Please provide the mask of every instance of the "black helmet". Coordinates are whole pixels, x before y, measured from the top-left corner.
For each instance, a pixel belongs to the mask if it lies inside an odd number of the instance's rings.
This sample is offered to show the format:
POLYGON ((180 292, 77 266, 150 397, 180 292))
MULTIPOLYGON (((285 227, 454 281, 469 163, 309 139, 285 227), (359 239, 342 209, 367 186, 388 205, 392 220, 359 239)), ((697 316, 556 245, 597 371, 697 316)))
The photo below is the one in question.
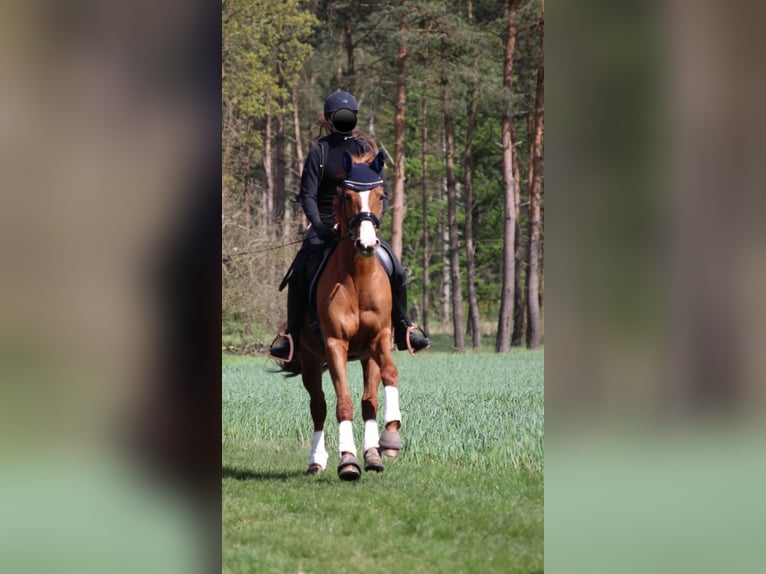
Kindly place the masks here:
POLYGON ((334 130, 342 134, 348 134, 352 132, 357 122, 358 105, 355 97, 348 92, 340 91, 334 93, 327 97, 324 104, 324 114, 326 119, 331 122, 334 130))
POLYGON ((334 112, 342 108, 349 109, 354 112, 358 112, 358 105, 354 96, 348 92, 342 91, 337 91, 326 98, 324 105, 324 113, 327 118, 334 112))

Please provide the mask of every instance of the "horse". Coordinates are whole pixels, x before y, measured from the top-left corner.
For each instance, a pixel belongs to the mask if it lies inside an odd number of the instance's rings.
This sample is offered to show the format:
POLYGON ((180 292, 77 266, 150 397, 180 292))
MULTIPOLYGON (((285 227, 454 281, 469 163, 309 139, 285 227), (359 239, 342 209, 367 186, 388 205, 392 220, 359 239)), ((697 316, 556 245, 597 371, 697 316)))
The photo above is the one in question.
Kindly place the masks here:
POLYGON ((388 274, 375 254, 380 242, 376 233, 382 216, 384 189, 381 175, 385 154, 369 152, 356 157, 345 151, 342 164, 344 172, 334 202, 338 240, 315 283, 316 308, 321 338, 316 333, 306 317, 300 337, 301 345, 289 363, 282 364, 282 371, 301 376, 303 384, 310 397, 310 408, 314 430, 307 474, 319 474, 326 470, 329 455, 325 449, 324 430, 327 406, 322 386, 322 371, 329 369, 336 396, 336 416, 339 428, 339 454, 338 475, 341 480, 358 480, 361 475, 353 433, 354 408, 350 394, 346 370, 348 362, 358 360, 362 365, 364 384, 361 408, 364 425, 363 451, 366 471, 383 472, 382 457, 396 457, 401 447, 399 431, 401 424, 398 388, 398 371, 393 360, 392 294, 388 274), (384 385, 384 432, 380 435, 377 420, 379 383, 384 385))

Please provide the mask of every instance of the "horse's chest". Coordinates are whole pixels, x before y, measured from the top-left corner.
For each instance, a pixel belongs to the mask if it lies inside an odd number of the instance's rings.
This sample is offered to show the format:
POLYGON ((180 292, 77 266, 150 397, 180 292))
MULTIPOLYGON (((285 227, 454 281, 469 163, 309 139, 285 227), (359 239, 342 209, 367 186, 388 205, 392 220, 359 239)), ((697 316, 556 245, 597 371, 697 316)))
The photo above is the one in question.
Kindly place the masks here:
POLYGON ((386 300, 390 308, 390 299, 382 289, 372 290, 359 290, 357 285, 353 284, 338 283, 333 286, 328 295, 326 307, 318 309, 320 316, 324 315, 326 323, 331 324, 335 327, 335 331, 350 336, 366 328, 374 328, 380 325, 381 314, 390 315, 390 309, 386 310, 386 300))
POLYGON ((328 310, 339 313, 345 312, 350 313, 357 314, 370 311, 379 312, 384 305, 385 299, 380 292, 359 292, 355 289, 339 284, 332 289, 328 298, 328 310))

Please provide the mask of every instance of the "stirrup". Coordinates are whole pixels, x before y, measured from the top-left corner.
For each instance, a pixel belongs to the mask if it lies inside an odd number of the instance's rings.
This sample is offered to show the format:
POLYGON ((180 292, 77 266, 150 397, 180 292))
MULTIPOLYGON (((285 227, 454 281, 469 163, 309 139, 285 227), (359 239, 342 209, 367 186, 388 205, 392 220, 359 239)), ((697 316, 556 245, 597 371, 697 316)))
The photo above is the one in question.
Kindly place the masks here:
MULTIPOLYGON (((410 335, 413 329, 415 329, 421 333, 424 339, 429 339, 423 329, 416 325, 412 324, 407 327, 405 334, 405 339, 408 352, 411 355, 415 355, 417 351, 414 350, 411 344, 410 339, 410 335)), ((425 350, 431 347, 429 340, 429 344, 421 349, 419 350, 425 350)))
POLYGON ((271 344, 268 354, 270 358, 283 363, 288 363, 292 362, 295 348, 294 343, 293 336, 288 332, 280 332, 274 339, 271 344), (286 359, 272 355, 270 349, 274 347, 274 343, 280 338, 284 338, 288 340, 289 346, 289 353, 286 359))

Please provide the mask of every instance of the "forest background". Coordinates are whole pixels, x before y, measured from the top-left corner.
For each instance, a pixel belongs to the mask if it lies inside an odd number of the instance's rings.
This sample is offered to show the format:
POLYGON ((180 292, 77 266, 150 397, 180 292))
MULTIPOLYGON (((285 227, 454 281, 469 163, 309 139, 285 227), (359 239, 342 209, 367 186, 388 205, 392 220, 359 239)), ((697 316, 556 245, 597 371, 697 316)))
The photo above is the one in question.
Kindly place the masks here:
POLYGON ((306 153, 321 135, 318 120, 325 96, 342 89, 355 94, 360 106, 358 129, 370 135, 388 156, 386 175, 391 203, 380 233, 389 240, 408 273, 410 317, 431 333, 451 333, 455 351, 481 347, 483 337, 494 337, 494 351, 507 352, 512 346, 540 347, 544 338, 543 141, 544 109, 544 9, 542 0, 469 0, 465 2, 406 0, 397 4, 372 0, 224 0, 222 7, 223 40, 222 59, 222 329, 224 350, 251 353, 267 347, 285 319, 285 293, 277 290, 304 233, 307 222, 295 200, 306 153))

